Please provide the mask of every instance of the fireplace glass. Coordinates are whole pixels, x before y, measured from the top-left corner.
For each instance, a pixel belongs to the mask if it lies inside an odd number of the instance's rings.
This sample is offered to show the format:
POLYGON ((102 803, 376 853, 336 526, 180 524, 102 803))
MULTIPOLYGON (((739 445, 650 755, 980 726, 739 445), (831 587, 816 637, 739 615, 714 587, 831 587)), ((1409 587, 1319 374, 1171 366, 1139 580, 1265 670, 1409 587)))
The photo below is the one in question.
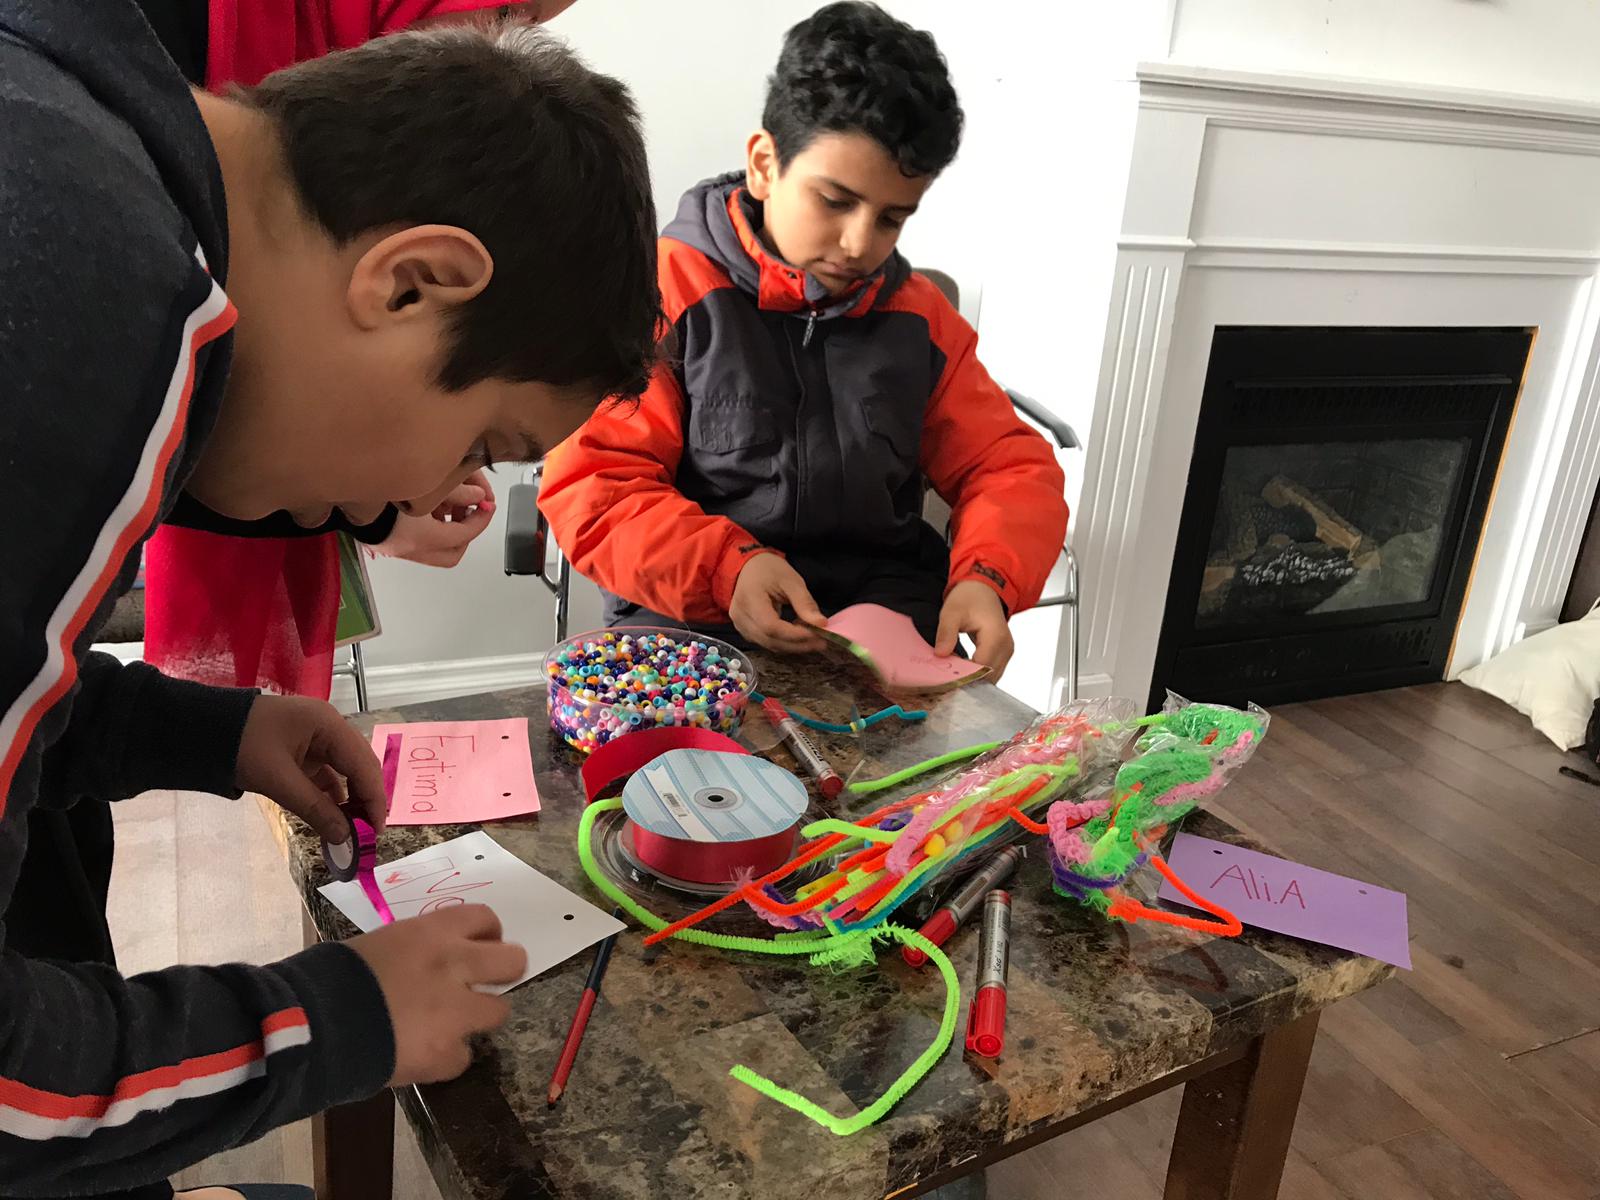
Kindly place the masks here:
POLYGON ((1471 444, 1465 437, 1229 447, 1194 622, 1202 630, 1273 619, 1420 603, 1432 593, 1450 520, 1461 488, 1471 444))

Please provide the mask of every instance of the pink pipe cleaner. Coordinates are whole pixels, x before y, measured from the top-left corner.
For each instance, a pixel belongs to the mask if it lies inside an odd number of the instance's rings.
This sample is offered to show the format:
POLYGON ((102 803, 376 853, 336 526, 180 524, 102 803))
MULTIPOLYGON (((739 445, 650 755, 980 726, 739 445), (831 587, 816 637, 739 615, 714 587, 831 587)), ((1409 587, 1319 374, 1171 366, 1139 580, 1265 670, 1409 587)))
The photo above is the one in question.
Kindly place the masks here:
POLYGON ((1191 799, 1197 800, 1215 793, 1220 790, 1226 778, 1226 773, 1218 768, 1207 779, 1194 783, 1177 785, 1165 793, 1150 798, 1150 804, 1159 807, 1165 807, 1191 799))
POLYGON ((1080 863, 1089 860, 1089 849, 1077 832, 1077 828, 1109 810, 1112 801, 1110 796, 1078 802, 1062 800, 1052 804, 1047 813, 1051 844, 1061 858, 1066 861, 1080 863))
POLYGON ((1094 725, 1079 714, 1062 719, 1047 720, 1039 729, 1033 742, 1006 748, 991 762, 968 771, 953 787, 927 802, 922 811, 914 815, 893 844, 885 863, 885 869, 893 878, 902 878, 917 864, 916 856, 929 834, 941 824, 945 814, 975 791, 1028 765, 1058 763, 1067 756, 1079 753, 1084 737, 1096 731, 1094 725))
MULTIPOLYGON (((752 904, 749 908, 768 924, 782 930, 791 931, 819 928, 821 924, 820 920, 803 913, 790 916, 776 914, 752 904)), ((747 867, 736 872, 733 882, 736 891, 741 889, 755 878, 755 872, 747 867)), ((767 898, 781 902, 788 900, 772 886, 768 885, 762 889, 767 898)))
POLYGON ((1194 783, 1178 785, 1162 795, 1150 797, 1151 803, 1158 806, 1166 806, 1190 799, 1198 799, 1215 793, 1221 789, 1227 778, 1227 771, 1248 756, 1253 740, 1253 734, 1244 730, 1235 743, 1221 752, 1210 776, 1203 780, 1194 783))

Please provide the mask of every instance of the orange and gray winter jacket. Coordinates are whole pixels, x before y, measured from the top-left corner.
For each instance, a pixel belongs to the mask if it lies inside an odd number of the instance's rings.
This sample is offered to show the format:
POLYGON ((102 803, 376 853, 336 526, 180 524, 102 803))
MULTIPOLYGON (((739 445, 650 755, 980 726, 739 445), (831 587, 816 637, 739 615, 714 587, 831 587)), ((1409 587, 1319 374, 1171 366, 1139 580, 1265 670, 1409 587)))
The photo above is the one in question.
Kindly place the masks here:
POLYGON ((608 621, 642 608, 697 626, 726 624, 735 579, 752 554, 779 551, 794 564, 825 611, 868 598, 897 608, 908 591, 938 602, 951 585, 974 578, 994 588, 1011 614, 1035 603, 1062 546, 1067 520, 1062 473, 1046 441, 1022 421, 976 357, 976 335, 937 288, 896 252, 878 272, 843 297, 831 298, 817 281, 769 252, 758 237, 762 208, 731 174, 691 188, 659 244, 659 276, 667 321, 666 353, 640 406, 618 405, 601 409, 548 459, 540 505, 574 567, 606 589, 608 621), (951 504, 954 522, 949 553, 920 515, 927 485, 951 504))

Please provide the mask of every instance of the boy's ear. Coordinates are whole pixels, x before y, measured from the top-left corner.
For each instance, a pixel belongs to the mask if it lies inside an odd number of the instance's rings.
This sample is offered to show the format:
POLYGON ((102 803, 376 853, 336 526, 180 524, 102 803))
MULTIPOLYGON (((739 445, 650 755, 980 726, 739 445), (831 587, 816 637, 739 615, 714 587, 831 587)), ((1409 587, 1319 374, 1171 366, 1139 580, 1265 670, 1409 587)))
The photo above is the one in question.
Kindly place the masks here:
POLYGON ((766 202, 779 173, 779 162, 775 143, 770 133, 760 130, 752 135, 747 144, 747 191, 754 200, 766 202))
POLYGON ((347 304, 358 327, 369 330, 396 318, 409 319, 453 308, 474 298, 486 287, 493 273, 493 258, 476 236, 459 227, 443 225, 418 225, 387 235, 362 253, 352 270, 347 290, 347 304))

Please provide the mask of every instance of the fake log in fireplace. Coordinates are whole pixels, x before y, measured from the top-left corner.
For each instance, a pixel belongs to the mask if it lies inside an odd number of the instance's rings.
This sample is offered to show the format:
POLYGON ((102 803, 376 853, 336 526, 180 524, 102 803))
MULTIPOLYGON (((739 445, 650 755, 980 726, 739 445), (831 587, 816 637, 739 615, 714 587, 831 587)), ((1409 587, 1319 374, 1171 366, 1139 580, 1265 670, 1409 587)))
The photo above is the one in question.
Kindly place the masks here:
POLYGON ((1442 679, 1532 336, 1530 329, 1419 329, 1218 327, 1213 342, 1153 678, 1152 702, 1172 691, 1219 701, 1275 703, 1442 679))

